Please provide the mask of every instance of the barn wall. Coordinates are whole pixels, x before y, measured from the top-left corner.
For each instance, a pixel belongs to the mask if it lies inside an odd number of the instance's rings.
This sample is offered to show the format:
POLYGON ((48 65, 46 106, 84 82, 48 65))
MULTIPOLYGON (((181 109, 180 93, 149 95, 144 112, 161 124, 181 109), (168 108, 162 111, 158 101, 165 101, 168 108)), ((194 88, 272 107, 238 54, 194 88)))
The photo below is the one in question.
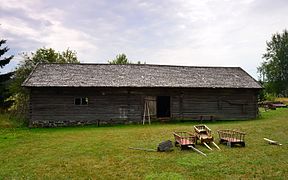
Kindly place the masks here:
POLYGON ((244 119, 255 118, 257 113, 257 94, 255 90, 250 89, 190 89, 168 88, 31 88, 30 111, 31 111, 30 126, 65 126, 85 124, 108 123, 141 123, 144 107, 144 98, 148 96, 171 96, 171 118, 180 118, 197 119, 199 115, 213 115, 218 119, 244 119), (89 105, 74 105, 74 97, 89 97, 89 105))
POLYGON ((215 119, 227 120, 234 119, 247 119, 256 118, 257 114, 257 91, 250 89, 195 89, 191 90, 185 89, 187 90, 183 90, 180 96, 174 98, 175 98, 173 115, 176 117, 188 118, 192 118, 196 119, 199 118, 199 115, 213 115, 215 119), (179 110, 177 112, 177 106, 179 110))
POLYGON ((141 97, 134 94, 130 94, 129 90, 125 89, 118 89, 115 91, 110 89, 80 88, 63 88, 59 89, 53 88, 35 88, 31 90, 31 98, 30 102, 31 112, 31 126, 59 126, 85 124, 91 124, 102 123, 110 121, 116 121, 120 120, 123 121, 139 119, 141 118, 141 110, 138 103, 141 102, 141 97), (78 97, 88 97, 89 100, 88 105, 74 105, 74 98, 78 97))

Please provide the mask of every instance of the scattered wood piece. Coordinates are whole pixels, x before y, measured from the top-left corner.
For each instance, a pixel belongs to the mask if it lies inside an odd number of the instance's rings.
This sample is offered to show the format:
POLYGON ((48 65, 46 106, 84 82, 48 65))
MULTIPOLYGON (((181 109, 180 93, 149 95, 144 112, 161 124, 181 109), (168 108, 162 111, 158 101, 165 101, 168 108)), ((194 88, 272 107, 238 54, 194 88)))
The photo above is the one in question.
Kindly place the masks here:
POLYGON ((282 146, 282 144, 278 142, 267 138, 262 138, 270 144, 273 145, 277 145, 282 146))
POLYGON ((140 150, 152 152, 157 152, 157 150, 153 149, 139 148, 129 147, 129 149, 138 150, 140 150))
POLYGON ((168 140, 166 141, 164 141, 159 144, 157 148, 157 150, 153 149, 141 148, 129 147, 129 149, 138 150, 140 150, 152 152, 168 152, 173 151, 173 146, 172 141, 168 140))

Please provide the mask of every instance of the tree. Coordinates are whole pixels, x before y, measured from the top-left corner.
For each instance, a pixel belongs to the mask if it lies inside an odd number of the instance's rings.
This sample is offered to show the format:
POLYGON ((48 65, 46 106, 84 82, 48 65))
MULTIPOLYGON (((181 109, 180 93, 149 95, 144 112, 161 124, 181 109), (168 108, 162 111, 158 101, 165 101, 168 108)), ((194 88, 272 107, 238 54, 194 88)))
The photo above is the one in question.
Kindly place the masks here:
MULTIPOLYGON (((10 73, 0 74, 0 91, 1 95, 0 96, 0 108, 6 108, 6 103, 5 105, 4 99, 8 98, 9 96, 9 94, 7 90, 7 87, 9 83, 9 81, 13 73, 14 72, 8 72, 10 73)), ((14 56, 12 55, 8 57, 4 57, 2 60, 1 56, 3 56, 7 51, 8 53, 9 49, 7 46, 3 48, 1 48, 2 45, 6 43, 6 40, 2 40, 4 39, 0 40, 0 66, 2 68, 10 62, 14 56)))
MULTIPOLYGON (((116 58, 110 61, 108 59, 108 63, 111 64, 134 64, 133 62, 129 61, 126 55, 122 53, 122 54, 117 55, 116 58)), ((143 63, 140 62, 142 61, 137 61, 137 64, 146 64, 145 62, 143 63)))
MULTIPOLYGON (((3 59, 0 59, 0 67, 2 68, 9 63, 14 56, 12 55, 8 57, 4 57, 3 59)), ((10 50, 9 49, 7 46, 1 49, 0 47, 0 57, 6 53, 6 52, 10 50)), ((2 40, 4 39, 0 40, 0 46, 1 48, 2 44, 5 44, 6 42, 6 40, 2 40)))
POLYGON ((260 73, 260 77, 262 82, 263 82, 266 93, 275 94, 273 95, 279 96, 283 96, 287 97, 288 95, 288 31, 285 29, 282 34, 277 33, 272 35, 272 37, 271 41, 266 42, 267 46, 266 50, 267 52, 263 54, 263 57, 264 61, 258 68, 258 73, 260 73))
POLYGON ((57 52, 51 48, 44 48, 46 47, 38 49, 35 53, 27 54, 29 53, 23 53, 22 56, 23 59, 18 67, 16 68, 15 73, 12 79, 13 80, 9 88, 9 90, 13 95, 9 100, 13 100, 13 104, 10 109, 11 112, 16 114, 17 115, 25 116, 27 114, 29 98, 29 94, 26 89, 22 88, 22 84, 36 66, 39 63, 79 63, 77 56, 75 51, 72 51, 68 49, 62 52, 63 53, 57 52))
POLYGON ((125 54, 120 54, 116 56, 116 58, 110 61, 107 62, 110 64, 131 64, 131 62, 129 62, 125 54))

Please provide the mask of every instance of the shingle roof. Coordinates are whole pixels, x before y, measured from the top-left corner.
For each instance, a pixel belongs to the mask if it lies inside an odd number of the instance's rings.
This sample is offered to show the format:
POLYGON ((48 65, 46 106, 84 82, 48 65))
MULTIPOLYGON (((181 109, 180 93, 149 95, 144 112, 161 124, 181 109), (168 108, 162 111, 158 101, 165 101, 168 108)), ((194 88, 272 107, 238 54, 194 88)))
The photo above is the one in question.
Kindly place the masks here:
POLYGON ((249 75, 242 69, 238 67, 204 67, 182 66, 154 65, 143 64, 139 65, 138 64, 122 65, 100 64, 38 64, 37 66, 23 84, 24 87, 172 87, 195 88, 261 88, 261 86, 249 75))

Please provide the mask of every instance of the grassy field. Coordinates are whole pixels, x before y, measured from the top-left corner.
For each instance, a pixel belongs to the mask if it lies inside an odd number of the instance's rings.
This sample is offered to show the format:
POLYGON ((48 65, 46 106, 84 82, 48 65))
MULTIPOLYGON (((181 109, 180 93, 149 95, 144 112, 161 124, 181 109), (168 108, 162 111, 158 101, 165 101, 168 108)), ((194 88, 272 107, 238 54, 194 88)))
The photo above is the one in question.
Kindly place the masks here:
MULTIPOLYGON (((229 148, 220 144, 221 150, 210 151, 199 144, 197 148, 206 153, 207 157, 202 156, 192 151, 181 151, 177 148, 168 153, 138 151, 127 149, 131 146, 136 147, 155 148, 163 140, 173 140, 172 131, 191 131, 195 122, 188 123, 170 124, 137 125, 106 127, 88 127, 66 128, 40 129, 16 128, 0 128, 0 179, 20 178, 25 179, 95 179, 206 179, 210 178, 217 179, 253 179, 288 179, 288 173, 288 109, 278 109, 274 111, 262 112, 262 117, 257 120, 226 122, 206 123, 214 131, 217 142, 216 130, 228 128, 241 130, 247 133, 245 148, 229 148), (267 144, 263 139, 265 137, 280 141, 284 146, 275 146, 267 144)), ((6 118, 1 116, 1 121, 6 118)))

